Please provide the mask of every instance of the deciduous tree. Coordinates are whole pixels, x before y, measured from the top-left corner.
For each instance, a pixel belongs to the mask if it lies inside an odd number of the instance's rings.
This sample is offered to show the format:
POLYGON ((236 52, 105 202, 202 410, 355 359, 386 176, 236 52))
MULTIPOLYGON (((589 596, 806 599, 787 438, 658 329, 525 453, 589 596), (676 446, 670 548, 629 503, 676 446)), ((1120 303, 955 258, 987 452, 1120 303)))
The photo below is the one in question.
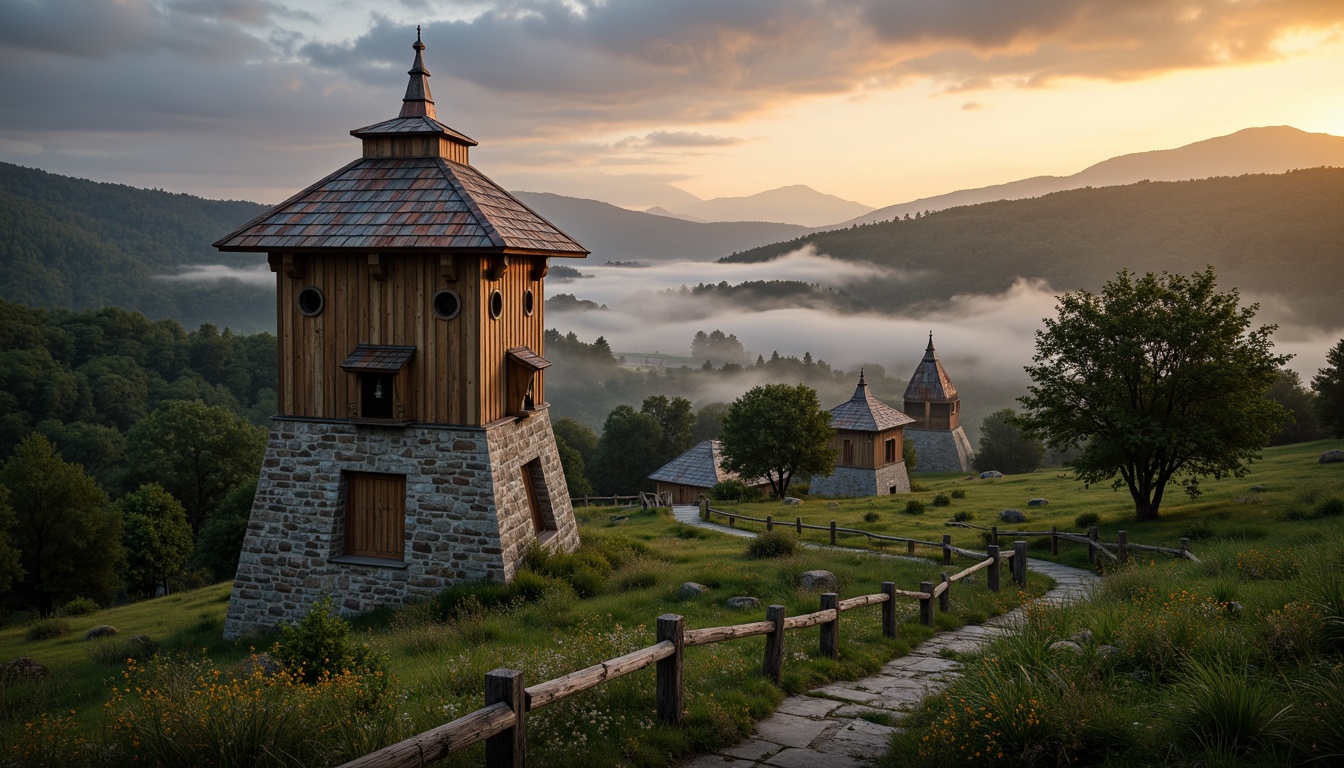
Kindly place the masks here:
POLYGON ((836 455, 829 445, 835 431, 830 427, 830 413, 821 408, 816 391, 805 385, 766 384, 751 389, 731 404, 723 421, 721 437, 725 468, 745 478, 767 477, 779 499, 785 496, 792 478, 797 474, 828 474, 833 471, 836 455))
POLYGON ((1271 326, 1251 326, 1258 306, 1240 307, 1238 291, 1218 292, 1213 268, 1189 276, 1149 273, 1137 279, 1124 270, 1097 294, 1084 291, 1059 296, 1057 317, 1045 319, 1045 329, 1037 332, 1034 364, 1025 368, 1033 381, 1028 396, 1019 399, 1026 409, 1018 424, 1055 448, 1081 447, 1081 453, 1069 462, 1083 482, 1095 483, 1115 478, 1115 487, 1127 487, 1134 501, 1136 520, 1157 520, 1166 484, 1177 480, 1191 497, 1198 496, 1200 477, 1241 476, 1285 418, 1283 407, 1264 396, 1280 366, 1291 357, 1272 353, 1271 326))
POLYGON ((978 449, 974 458, 974 468, 978 471, 996 470, 1008 474, 1018 474, 1032 471, 1040 466, 1045 450, 1042 440, 1024 434, 1014 420, 1016 415, 1014 409, 1006 408, 990 414, 983 419, 978 449))
POLYGON ((653 395, 645 398, 641 406, 641 411, 653 417, 658 423, 661 430, 661 440, 659 444, 659 453, 660 463, 665 463, 689 449, 692 444, 691 437, 695 422, 695 418, 690 401, 682 397, 669 398, 663 395, 653 395))
POLYGON ((1326 367, 1319 370, 1317 375, 1313 377, 1312 387, 1316 394, 1317 414, 1321 423, 1331 431, 1334 437, 1344 438, 1344 339, 1341 339, 1327 354, 1326 367))
POLYGON ((160 587, 167 593, 169 579, 179 575, 193 547, 192 530, 186 519, 183 505, 157 484, 146 484, 118 500, 117 507, 121 510, 123 525, 123 545, 127 553, 124 571, 130 588, 138 593, 152 596, 160 587))
POLYGON ((640 412, 627 405, 621 405, 612 410, 606 419, 590 473, 596 491, 602 495, 631 494, 641 490, 652 490, 654 484, 646 478, 664 463, 660 458, 661 428, 655 418, 646 413, 640 412))

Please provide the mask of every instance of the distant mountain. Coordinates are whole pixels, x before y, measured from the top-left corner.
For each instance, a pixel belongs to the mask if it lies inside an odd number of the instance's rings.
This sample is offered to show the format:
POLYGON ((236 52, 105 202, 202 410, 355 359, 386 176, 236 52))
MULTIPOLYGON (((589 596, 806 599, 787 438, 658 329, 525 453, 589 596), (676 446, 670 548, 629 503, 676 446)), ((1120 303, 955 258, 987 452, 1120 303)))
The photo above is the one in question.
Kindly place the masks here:
POLYGON ((954 296, 1002 293, 1019 278, 1045 280, 1054 290, 1098 289, 1119 270, 1192 273, 1213 264, 1223 288, 1238 287, 1245 298, 1264 302, 1274 322, 1298 322, 1333 331, 1344 324, 1344 168, 1315 168, 1274 175, 1258 175, 1074 189, 1023 200, 1007 200, 950 208, 917 219, 881 222, 822 232, 736 254, 724 261, 760 263, 806 246, 836 259, 874 263, 891 268, 892 277, 849 286, 847 290, 857 299, 885 310, 938 311, 954 296))
POLYGON ((816 191, 805 185, 791 185, 743 197, 723 197, 675 206, 670 209, 672 213, 712 222, 780 222, 812 227, 828 226, 851 219, 873 210, 871 206, 816 191))
POLYGON ((1174 181, 1249 174, 1276 174, 1299 168, 1344 167, 1344 138, 1322 133, 1310 133, 1286 126, 1245 129, 1229 135, 1201 141, 1173 149, 1128 154, 1105 160, 1069 176, 1040 176, 988 187, 958 191, 885 207, 860 216, 839 226, 884 221, 924 211, 932 211, 999 200, 1014 200, 1089 186, 1112 186, 1144 181, 1174 181))
POLYGON ((654 206, 645 210, 645 212, 650 214, 700 223, 707 223, 706 220, 698 218, 685 214, 681 214, 675 213, 661 206, 654 206))
POLYGON ((513 192, 516 197, 592 251, 589 261, 599 264, 608 261, 631 261, 712 260, 736 251, 747 249, 806 233, 809 229, 798 225, 764 222, 719 222, 699 223, 622 208, 598 201, 546 193, 513 192))

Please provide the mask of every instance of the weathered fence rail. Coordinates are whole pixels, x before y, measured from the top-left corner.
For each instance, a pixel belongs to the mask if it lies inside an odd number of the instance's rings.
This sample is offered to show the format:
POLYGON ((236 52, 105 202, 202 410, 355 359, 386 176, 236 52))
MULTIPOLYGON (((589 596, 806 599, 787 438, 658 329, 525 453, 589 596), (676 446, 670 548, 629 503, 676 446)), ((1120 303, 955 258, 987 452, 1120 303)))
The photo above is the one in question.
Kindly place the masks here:
POLYGON ((1197 563, 1202 562, 1189 549, 1189 538, 1179 539, 1179 547, 1167 547, 1139 544, 1129 542, 1127 531, 1117 531, 1117 541, 1113 543, 1100 541, 1098 526, 1090 526, 1085 535, 1060 532, 1055 526, 1048 531, 1018 531, 1008 530, 1000 531, 997 526, 987 527, 973 525, 966 523, 947 523, 951 526, 990 532, 991 540, 996 542, 998 536, 1003 535, 1016 538, 1051 537, 1051 554, 1058 554, 1058 545, 1061 540, 1087 545, 1089 549, 1089 563, 1095 564, 1098 555, 1104 555, 1113 562, 1121 562, 1127 559, 1130 550, 1158 552, 1189 560, 1197 563))
MULTIPOLYGON (((635 506, 641 504, 643 494, 624 496, 617 495, 609 496, 596 496, 584 495, 582 498, 582 506, 603 506, 604 504, 612 506, 635 506)), ((577 497, 574 501, 578 501, 577 497)), ((652 496, 655 494, 648 494, 652 496)))
POLYGON ((1014 583, 1026 586, 1026 541, 1017 541, 1007 552, 991 544, 986 554, 957 549, 976 558, 978 562, 955 574, 942 573, 938 584, 924 580, 918 591, 898 590, 894 582, 882 582, 880 592, 840 600, 836 592, 820 594, 820 610, 789 617, 783 605, 769 605, 766 610, 766 620, 719 627, 686 629, 683 616, 668 614, 657 618, 655 644, 536 685, 523 687, 523 672, 498 668, 485 676, 485 707, 467 715, 346 763, 342 768, 412 768, 432 763, 474 744, 485 741, 487 768, 522 768, 526 759, 526 713, 650 666, 656 666, 656 711, 661 722, 679 724, 684 710, 684 653, 686 648, 763 635, 766 639, 762 670, 778 684, 782 675, 785 633, 820 626, 819 650, 826 658, 838 658, 841 617, 845 612, 880 605, 883 636, 893 639, 897 634, 896 601, 901 598, 918 601, 920 622, 932 628, 937 600, 939 612, 950 611, 952 584, 988 567, 987 589, 999 592, 1002 563, 1009 562, 1014 583))

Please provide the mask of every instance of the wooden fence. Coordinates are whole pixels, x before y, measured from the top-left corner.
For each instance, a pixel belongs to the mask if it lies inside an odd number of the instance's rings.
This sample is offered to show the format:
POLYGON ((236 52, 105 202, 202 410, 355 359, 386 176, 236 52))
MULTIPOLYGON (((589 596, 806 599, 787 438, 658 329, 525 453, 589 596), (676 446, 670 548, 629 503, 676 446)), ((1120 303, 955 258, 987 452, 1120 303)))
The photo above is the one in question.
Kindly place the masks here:
POLYGON ((526 763, 526 713, 647 667, 656 665, 656 714, 663 723, 679 724, 684 710, 684 649, 761 635, 766 636, 762 672, 778 684, 782 674, 786 632, 820 626, 820 653, 831 659, 839 658, 840 616, 847 611, 880 605, 883 636, 897 637, 897 599, 917 600, 921 624, 933 627, 936 601, 940 612, 950 611, 952 585, 986 568, 988 589, 1000 591, 1002 563, 1008 562, 1013 583, 1026 586, 1026 541, 1015 541, 1011 550, 1001 551, 997 544, 989 545, 985 554, 953 547, 949 552, 977 559, 973 565, 955 574, 941 573, 938 582, 922 581, 917 591, 898 590, 894 582, 882 582, 879 592, 841 600, 836 593, 822 593, 818 611, 789 617, 784 605, 768 605, 764 621, 688 630, 681 615, 666 614, 657 618, 655 644, 536 685, 524 686, 523 672, 500 668, 485 675, 485 706, 467 715, 345 764, 342 768, 412 768, 433 762, 484 740, 486 768, 520 768, 526 763))
MULTIPOLYGON (((584 495, 582 498, 582 506, 601 506, 605 505, 616 506, 635 506, 640 504, 642 494, 623 496, 618 495, 608 496, 596 496, 584 495)), ((572 501, 577 502, 577 497, 572 501)))

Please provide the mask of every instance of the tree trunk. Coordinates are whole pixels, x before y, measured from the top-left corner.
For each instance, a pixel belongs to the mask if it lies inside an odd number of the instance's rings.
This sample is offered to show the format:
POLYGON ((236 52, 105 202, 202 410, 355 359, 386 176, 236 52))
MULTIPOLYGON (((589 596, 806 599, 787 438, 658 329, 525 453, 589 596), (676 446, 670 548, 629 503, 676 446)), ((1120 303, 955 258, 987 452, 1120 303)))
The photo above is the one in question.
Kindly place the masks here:
POLYGON ((1135 496, 1135 520, 1140 522, 1149 521, 1154 521, 1159 519, 1159 503, 1150 501, 1146 499, 1135 496))

